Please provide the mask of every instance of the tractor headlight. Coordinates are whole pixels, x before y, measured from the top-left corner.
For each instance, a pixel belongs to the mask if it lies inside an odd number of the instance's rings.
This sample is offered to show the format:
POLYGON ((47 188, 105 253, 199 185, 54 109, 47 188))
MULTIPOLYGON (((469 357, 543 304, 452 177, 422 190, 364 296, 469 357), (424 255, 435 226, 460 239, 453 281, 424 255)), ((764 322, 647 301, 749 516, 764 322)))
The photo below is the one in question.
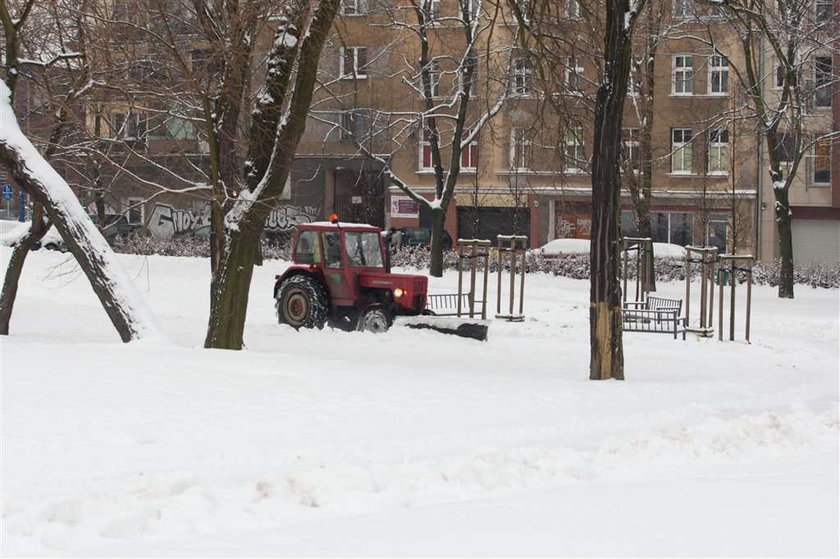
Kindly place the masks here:
POLYGON ((393 293, 396 298, 403 296, 404 292, 401 288, 396 288, 393 293))

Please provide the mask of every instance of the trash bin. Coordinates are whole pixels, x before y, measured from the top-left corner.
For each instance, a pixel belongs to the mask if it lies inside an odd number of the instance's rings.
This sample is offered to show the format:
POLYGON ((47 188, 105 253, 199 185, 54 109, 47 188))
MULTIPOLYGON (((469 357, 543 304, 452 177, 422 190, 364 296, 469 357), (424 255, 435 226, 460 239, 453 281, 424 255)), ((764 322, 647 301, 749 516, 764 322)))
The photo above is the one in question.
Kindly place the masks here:
POLYGON ((729 270, 728 270, 722 268, 718 270, 717 277, 717 285, 722 285, 726 286, 730 285, 730 278, 731 274, 729 270))

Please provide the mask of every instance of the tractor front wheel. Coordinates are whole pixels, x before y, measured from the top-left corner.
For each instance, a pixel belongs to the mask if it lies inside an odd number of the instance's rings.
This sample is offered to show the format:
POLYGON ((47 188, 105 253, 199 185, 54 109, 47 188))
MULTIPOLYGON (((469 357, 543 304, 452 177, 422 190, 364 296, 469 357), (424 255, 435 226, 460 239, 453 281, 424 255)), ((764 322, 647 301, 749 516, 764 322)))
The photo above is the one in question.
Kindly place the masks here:
POLYGON ((375 333, 382 333, 388 330, 392 322, 390 315, 381 305, 374 305, 364 311, 359 318, 357 326, 357 331, 365 331, 375 333))
POLYGON ((304 275, 296 275, 287 279, 281 284, 276 297, 276 304, 278 319, 281 324, 287 324, 296 329, 303 328, 323 328, 328 314, 328 301, 325 289, 318 281, 311 277, 304 275))

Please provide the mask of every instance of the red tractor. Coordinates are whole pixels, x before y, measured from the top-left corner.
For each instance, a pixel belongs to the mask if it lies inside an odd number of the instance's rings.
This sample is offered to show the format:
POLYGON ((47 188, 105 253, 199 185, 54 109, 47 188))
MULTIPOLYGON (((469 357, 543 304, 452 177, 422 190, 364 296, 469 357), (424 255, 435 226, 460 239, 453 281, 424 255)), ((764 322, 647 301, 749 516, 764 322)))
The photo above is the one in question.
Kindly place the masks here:
POLYGON ((329 321, 330 325, 344 329, 383 332, 389 329, 396 315, 418 315, 423 313, 426 303, 428 281, 425 276, 390 273, 389 257, 380 229, 369 225, 342 224, 332 215, 332 221, 300 225, 294 234, 292 247, 294 264, 282 275, 276 277, 274 295, 279 322, 296 328, 321 328, 329 321))

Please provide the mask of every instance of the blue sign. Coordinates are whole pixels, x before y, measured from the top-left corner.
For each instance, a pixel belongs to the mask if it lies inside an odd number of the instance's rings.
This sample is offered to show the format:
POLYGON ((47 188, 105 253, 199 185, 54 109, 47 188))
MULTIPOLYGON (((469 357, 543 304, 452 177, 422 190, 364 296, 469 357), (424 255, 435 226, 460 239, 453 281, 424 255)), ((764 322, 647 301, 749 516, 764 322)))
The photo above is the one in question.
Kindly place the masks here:
POLYGON ((18 221, 22 222, 26 221, 27 207, 27 200, 26 193, 21 190, 19 194, 19 212, 18 221))
POLYGON ((6 200, 11 200, 13 196, 13 192, 12 188, 10 184, 4 184, 3 187, 3 198, 6 200))

